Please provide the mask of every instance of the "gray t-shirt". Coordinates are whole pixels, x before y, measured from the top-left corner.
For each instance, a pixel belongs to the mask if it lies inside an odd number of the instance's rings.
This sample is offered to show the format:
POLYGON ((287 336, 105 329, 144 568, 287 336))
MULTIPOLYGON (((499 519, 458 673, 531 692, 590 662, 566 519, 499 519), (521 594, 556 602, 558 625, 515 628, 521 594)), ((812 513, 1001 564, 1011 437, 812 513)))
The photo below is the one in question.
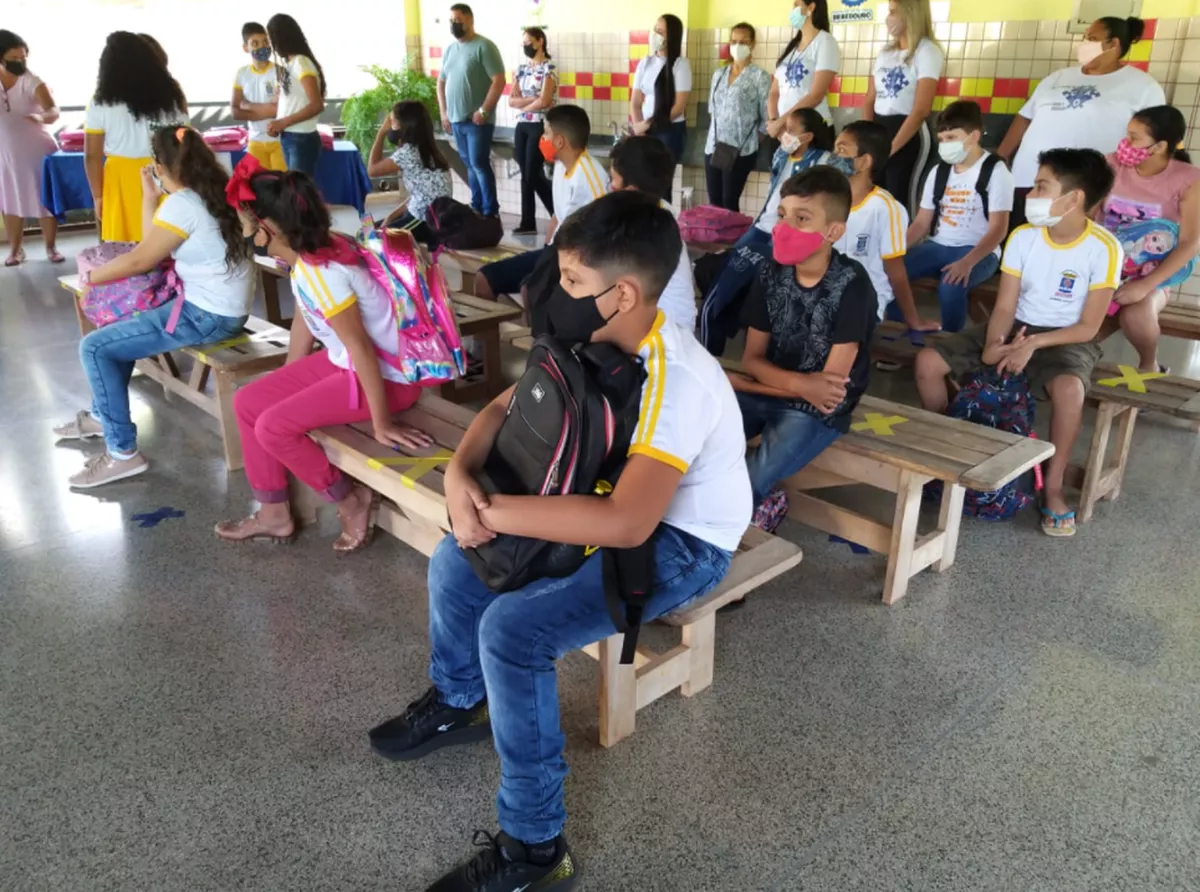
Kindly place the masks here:
POLYGON ((445 50, 439 79, 445 83, 447 117, 453 123, 467 122, 482 105, 490 87, 492 78, 505 72, 503 60, 496 46, 487 38, 477 35, 467 42, 454 41, 445 50))

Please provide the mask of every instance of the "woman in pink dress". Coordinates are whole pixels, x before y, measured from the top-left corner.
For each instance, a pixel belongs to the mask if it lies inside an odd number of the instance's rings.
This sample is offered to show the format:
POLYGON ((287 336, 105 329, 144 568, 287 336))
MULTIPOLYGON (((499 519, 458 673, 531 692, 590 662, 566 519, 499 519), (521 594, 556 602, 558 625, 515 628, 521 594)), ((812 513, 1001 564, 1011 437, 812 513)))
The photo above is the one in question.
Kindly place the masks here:
POLYGON ((3 215, 10 251, 4 265, 10 267, 18 265, 26 258, 22 247, 24 218, 39 218, 48 259, 55 264, 64 260, 56 249, 57 224, 40 200, 43 158, 56 150, 55 140, 44 127, 58 119, 59 112, 46 85, 27 69, 28 46, 12 31, 0 30, 0 211, 3 215))

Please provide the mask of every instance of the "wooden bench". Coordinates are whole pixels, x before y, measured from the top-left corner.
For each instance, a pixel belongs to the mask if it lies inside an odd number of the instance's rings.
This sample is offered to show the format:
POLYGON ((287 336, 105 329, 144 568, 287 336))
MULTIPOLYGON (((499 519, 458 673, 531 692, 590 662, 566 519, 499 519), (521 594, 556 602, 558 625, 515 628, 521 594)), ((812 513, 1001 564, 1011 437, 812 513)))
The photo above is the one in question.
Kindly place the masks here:
POLYGON ((487 264, 503 260, 531 249, 522 246, 501 244, 495 247, 484 249, 445 249, 439 255, 439 262, 452 269, 458 270, 462 277, 461 292, 472 295, 476 294, 475 279, 480 269, 487 264))
MULTIPOLYGON (((289 332, 263 319, 251 316, 245 324, 242 334, 214 343, 185 348, 178 351, 193 360, 190 372, 185 379, 172 353, 168 353, 138 361, 135 365, 136 369, 162 386, 168 400, 173 395, 181 397, 217 419, 227 468, 231 471, 243 468, 242 448, 232 402, 234 393, 240 384, 284 365, 288 354, 289 332), (211 376, 214 392, 208 393, 207 386, 211 376)), ((81 294, 78 275, 60 277, 59 281, 63 288, 72 293, 82 336, 95 328, 83 314, 78 300, 81 294)))
POLYGON ((1169 302, 1160 314, 1158 320, 1162 335, 1194 340, 1200 340, 1200 306, 1191 306, 1176 302, 1169 302))
MULTIPOLYGON (((971 289, 968 293, 967 315, 970 320, 977 324, 986 323, 989 319, 997 297, 1000 280, 999 276, 994 276, 971 289)), ((928 277, 912 280, 911 285, 914 293, 921 293, 929 295, 936 295, 939 282, 937 278, 928 277)))
MULTIPOLYGON (((796 566, 803 556, 798 546, 752 528, 747 533, 723 583, 707 595, 661 618, 662 622, 680 629, 680 643, 661 653, 640 645, 633 667, 619 664, 623 634, 615 634, 584 649, 600 663, 600 745, 609 747, 635 731, 636 711, 678 689, 685 696, 693 696, 711 685, 713 678, 716 610, 796 566)), ((426 392, 417 406, 397 418, 430 434, 437 443, 428 449, 395 451, 374 441, 369 424, 330 427, 312 432, 313 439, 322 446, 333 464, 384 497, 377 525, 428 556, 450 529, 444 494, 443 471, 475 413, 426 392)), ((294 502, 301 520, 313 521, 314 496, 297 483, 294 502)))

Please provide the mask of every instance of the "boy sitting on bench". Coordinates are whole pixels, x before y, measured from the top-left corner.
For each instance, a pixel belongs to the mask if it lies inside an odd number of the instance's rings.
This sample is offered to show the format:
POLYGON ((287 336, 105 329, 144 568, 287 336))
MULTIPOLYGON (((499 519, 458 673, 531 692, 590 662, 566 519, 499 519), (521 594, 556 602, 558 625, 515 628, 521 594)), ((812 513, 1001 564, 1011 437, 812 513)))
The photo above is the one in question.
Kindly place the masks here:
POLYGON ((1085 398, 1092 370, 1102 353, 1096 338, 1119 279, 1124 251, 1115 237, 1087 217, 1110 191, 1114 177, 1103 155, 1091 149, 1054 149, 1040 154, 1038 175, 1027 200, 1027 225, 1020 226, 1009 236, 1000 269, 1002 274, 995 308, 987 325, 969 328, 919 352, 916 362, 916 378, 924 408, 942 413, 948 407, 947 375, 960 379, 987 365, 1003 373, 1026 374, 1035 397, 1045 391, 1051 403, 1050 437, 1056 451, 1046 466, 1042 529, 1050 537, 1069 537, 1075 534, 1075 513, 1067 507, 1063 491, 1064 477, 1081 424, 1085 398))
MULTIPOLYGON (((555 162, 552 183, 554 214, 550 221, 545 240, 546 246, 554 242, 557 226, 575 211, 607 193, 609 189, 609 173, 586 151, 590 135, 590 122, 586 112, 576 105, 559 105, 547 111, 544 117, 544 137, 555 149, 555 162)), ((533 271, 544 249, 537 249, 482 266, 476 278, 476 295, 491 300, 502 294, 519 296, 524 281, 533 271)))
POLYGON ((875 290, 864 266, 832 248, 844 233, 851 202, 851 188, 845 176, 833 167, 819 166, 798 174, 784 183, 772 240, 773 259, 763 263, 744 308, 743 321, 748 328, 742 364, 745 375, 731 374, 748 439, 761 435, 760 443, 747 459, 756 512, 753 524, 772 532, 788 511, 785 493, 770 488, 803 468, 849 427, 851 413, 868 384, 869 345, 877 319, 875 290))
POLYGON ((601 553, 593 554, 571 577, 541 580, 511 592, 495 595, 475 575, 463 552, 503 533, 579 545, 626 548, 651 540, 655 551, 655 583, 644 614, 646 621, 674 610, 719 585, 751 517, 751 497, 745 462, 745 442, 736 397, 719 365, 690 333, 665 320, 656 303, 677 265, 682 243, 677 225, 656 196, 628 191, 605 196, 569 217, 556 238, 562 279, 548 308, 555 330, 574 339, 605 341, 642 358, 647 371, 640 418, 628 461, 611 495, 486 496, 473 477, 485 462, 506 413, 513 387, 485 407, 466 432, 445 474, 446 501, 454 532, 435 549, 429 569, 432 686, 401 715, 370 731, 372 747, 387 758, 410 761, 445 746, 494 739, 502 772, 497 804, 501 831, 477 855, 431 887, 438 892, 552 892, 576 887, 578 869, 562 833, 566 817, 563 784, 566 774, 554 662, 565 654, 616 633, 604 596, 601 553))

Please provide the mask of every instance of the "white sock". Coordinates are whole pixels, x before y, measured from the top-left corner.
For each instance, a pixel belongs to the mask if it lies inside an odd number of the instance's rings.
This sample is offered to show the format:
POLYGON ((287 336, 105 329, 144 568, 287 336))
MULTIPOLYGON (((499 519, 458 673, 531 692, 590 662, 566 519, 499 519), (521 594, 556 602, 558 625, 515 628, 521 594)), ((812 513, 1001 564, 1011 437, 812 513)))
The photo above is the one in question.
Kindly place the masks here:
POLYGON ((138 456, 138 450, 136 449, 130 453, 121 453, 114 450, 110 449, 109 454, 111 458, 117 461, 128 461, 138 456))

